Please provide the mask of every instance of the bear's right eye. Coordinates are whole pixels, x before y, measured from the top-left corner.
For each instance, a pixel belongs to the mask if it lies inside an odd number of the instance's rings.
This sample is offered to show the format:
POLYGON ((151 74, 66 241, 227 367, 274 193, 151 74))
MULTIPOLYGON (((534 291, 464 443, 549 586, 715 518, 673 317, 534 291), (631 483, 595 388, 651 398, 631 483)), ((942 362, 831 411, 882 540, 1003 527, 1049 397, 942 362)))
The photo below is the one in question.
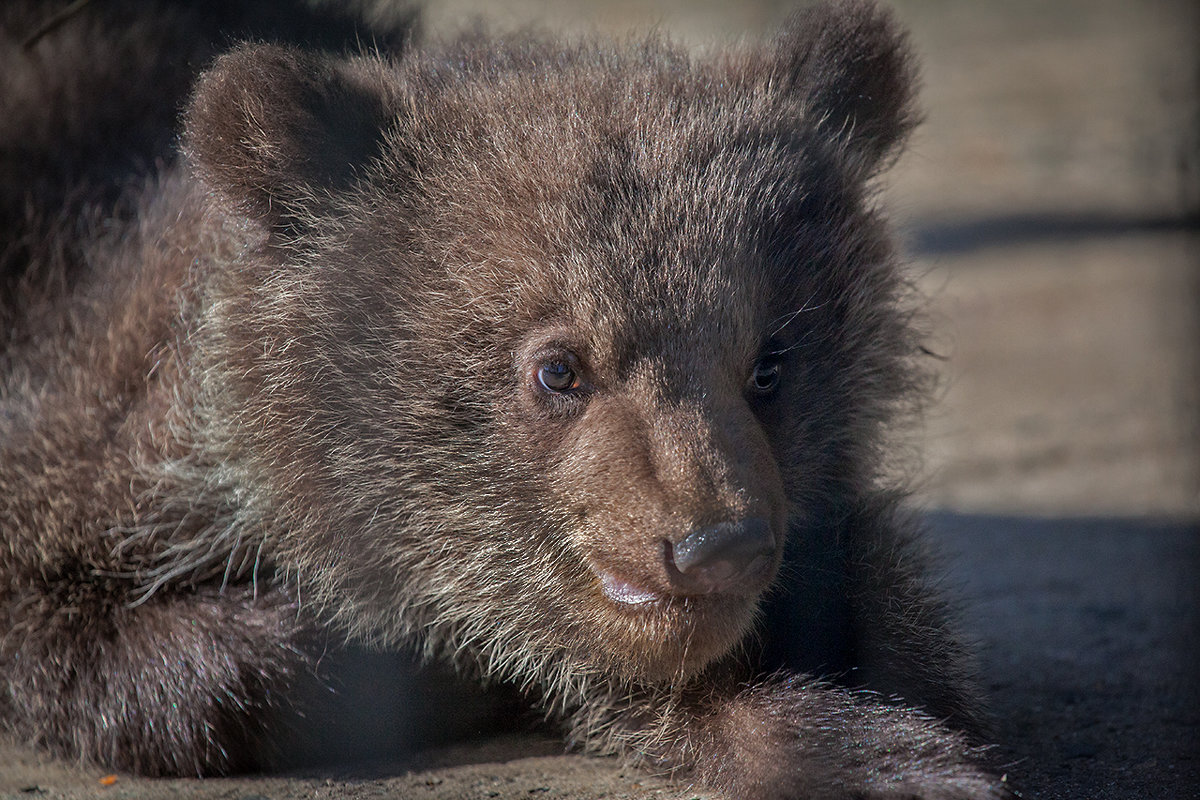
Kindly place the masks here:
POLYGON ((752 372, 749 383, 755 393, 759 395, 768 395, 774 392, 779 385, 781 374, 781 365, 779 357, 773 354, 762 358, 756 363, 752 372))
POLYGON ((556 393, 568 392, 580 388, 580 381, 575 371, 570 364, 560 361, 556 361, 541 365, 537 372, 537 379, 541 386, 548 391, 556 393))

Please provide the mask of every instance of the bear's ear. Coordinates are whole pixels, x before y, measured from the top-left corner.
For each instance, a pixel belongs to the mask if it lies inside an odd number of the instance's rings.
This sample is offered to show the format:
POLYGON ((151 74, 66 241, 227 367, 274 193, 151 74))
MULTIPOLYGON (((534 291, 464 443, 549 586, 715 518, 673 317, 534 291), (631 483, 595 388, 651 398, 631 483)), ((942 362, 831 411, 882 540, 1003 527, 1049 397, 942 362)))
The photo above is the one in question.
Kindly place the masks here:
POLYGON ((894 155, 918 119, 913 104, 917 80, 915 62, 907 39, 890 12, 867 0, 822 3, 796 14, 777 41, 776 62, 782 84, 805 103, 806 114, 822 136, 842 143, 856 171, 865 177, 874 174, 894 155))
POLYGON ((247 216, 259 218, 271 226, 293 224, 313 212, 319 198, 348 184, 360 167, 379 151, 388 117, 388 95, 380 66, 273 45, 244 45, 221 57, 200 79, 184 118, 184 149, 197 176, 247 216))

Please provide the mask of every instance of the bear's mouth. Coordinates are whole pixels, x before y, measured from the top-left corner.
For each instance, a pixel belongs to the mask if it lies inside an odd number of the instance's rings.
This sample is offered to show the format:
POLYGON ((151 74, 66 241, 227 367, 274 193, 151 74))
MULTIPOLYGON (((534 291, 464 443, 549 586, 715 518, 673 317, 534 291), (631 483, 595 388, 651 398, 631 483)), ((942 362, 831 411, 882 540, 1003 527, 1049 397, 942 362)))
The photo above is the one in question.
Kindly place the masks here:
POLYGON ((747 579, 746 591, 736 592, 719 592, 705 591, 694 593, 681 593, 648 589, 607 569, 593 569, 594 573, 598 579, 603 595, 616 606, 629 609, 672 606, 675 601, 686 601, 692 609, 705 602, 726 604, 758 597, 773 571, 773 565, 765 557, 754 561, 751 568, 744 573, 747 579))
POLYGON ((665 598, 662 594, 641 588, 607 571, 598 571, 601 587, 606 597, 617 604, 627 606, 639 606, 653 604, 662 602, 665 598))

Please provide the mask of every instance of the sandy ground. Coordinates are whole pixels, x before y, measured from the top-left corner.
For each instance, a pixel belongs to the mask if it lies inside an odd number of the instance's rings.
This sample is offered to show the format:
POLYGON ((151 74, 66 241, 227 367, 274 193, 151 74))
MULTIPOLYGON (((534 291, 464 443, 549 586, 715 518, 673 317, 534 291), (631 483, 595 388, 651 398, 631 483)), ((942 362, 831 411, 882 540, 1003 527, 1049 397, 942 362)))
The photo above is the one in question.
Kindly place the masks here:
MULTIPOLYGON (((966 626, 981 643, 982 665, 1010 775, 1029 798, 1200 798, 1196 663, 1200 520, 1200 90, 1200 7, 1193 2, 911 0, 896 4, 924 58, 927 121, 886 188, 922 283, 930 295, 935 349, 946 357, 943 388, 924 435, 925 470, 919 500, 943 511, 932 516, 933 536, 949 553, 947 568, 965 600, 966 626)), ((0 797, 91 798, 490 798, 700 798, 605 760, 562 754, 554 741, 523 735, 423 754, 404 761, 341 772, 207 781, 147 781, 120 774, 110 787, 98 782, 105 770, 57 763, 16 744, 0 744, 0 797)), ((652 26, 698 45, 771 29, 791 4, 768 3, 508 0, 483 6, 475 0, 432 2, 426 19, 432 33, 456 29, 480 9, 504 27, 536 21, 550 28, 619 32, 652 26)))

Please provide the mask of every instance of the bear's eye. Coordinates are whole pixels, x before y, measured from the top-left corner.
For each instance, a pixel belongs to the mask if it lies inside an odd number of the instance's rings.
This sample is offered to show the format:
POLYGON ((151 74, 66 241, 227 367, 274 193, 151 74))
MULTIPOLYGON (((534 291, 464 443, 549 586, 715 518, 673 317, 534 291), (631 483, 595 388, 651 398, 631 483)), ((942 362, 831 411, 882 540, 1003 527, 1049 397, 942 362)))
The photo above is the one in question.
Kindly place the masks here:
POLYGON ((781 364, 778 357, 771 355, 762 358, 755 364, 750 380, 750 386, 758 394, 768 394, 774 391, 779 384, 781 372, 781 364))
POLYGON ((567 362, 555 361, 541 365, 537 372, 537 379, 541 386, 548 391, 558 393, 567 392, 580 388, 580 381, 574 369, 567 362))

